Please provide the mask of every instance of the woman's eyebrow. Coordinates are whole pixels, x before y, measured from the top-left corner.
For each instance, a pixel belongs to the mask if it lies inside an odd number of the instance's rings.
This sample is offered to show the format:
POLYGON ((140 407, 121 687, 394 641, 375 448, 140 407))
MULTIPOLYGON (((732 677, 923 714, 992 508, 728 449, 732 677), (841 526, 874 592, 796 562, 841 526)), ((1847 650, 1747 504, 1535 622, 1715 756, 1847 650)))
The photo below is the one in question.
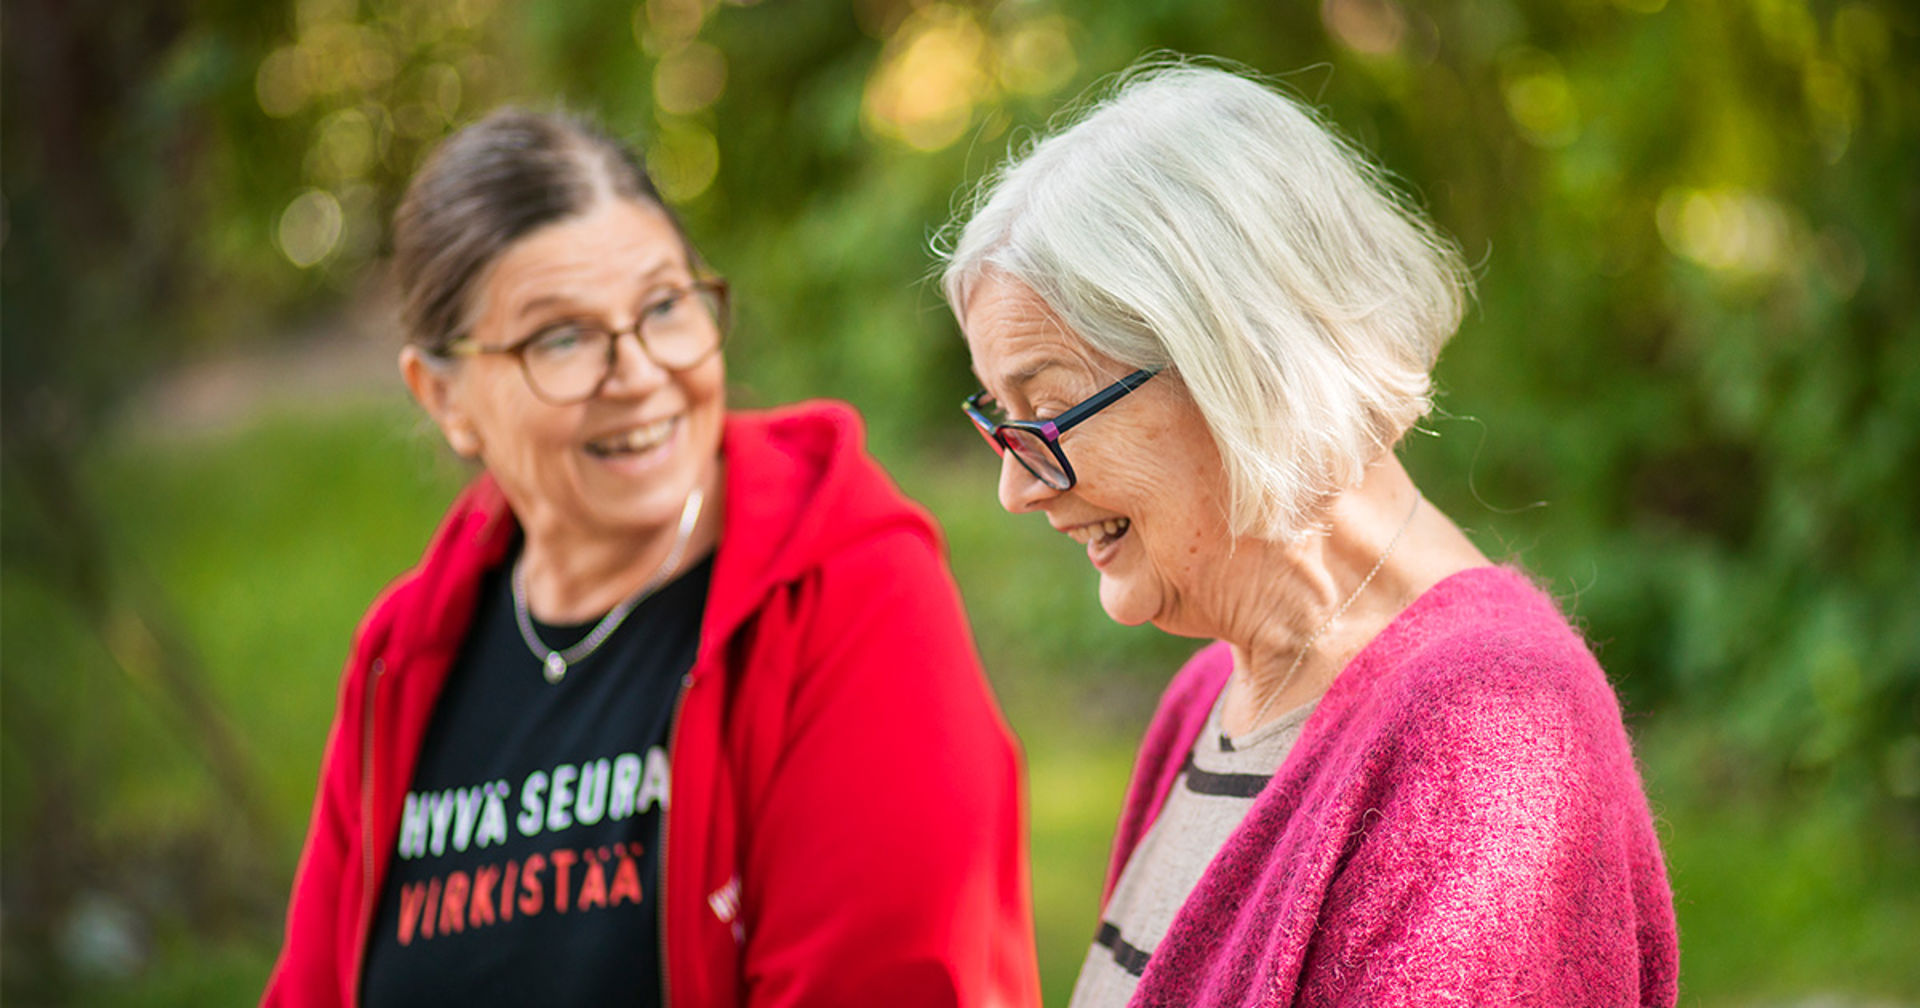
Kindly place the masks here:
MULTIPOLYGON (((515 321, 520 321, 554 307, 570 308, 576 306, 579 300, 565 292, 552 292, 536 296, 519 306, 513 317, 515 321)), ((653 262, 635 274, 635 280, 643 284, 653 284, 658 283, 678 272, 688 272, 682 264, 669 256, 653 262)))
POLYGON ((547 294, 536 297, 521 305, 515 315, 517 321, 539 313, 553 306, 569 306, 574 302, 571 297, 561 294, 547 294))
MULTIPOLYGON (((1042 373, 1061 365, 1059 359, 1044 357, 1030 362, 1005 376, 1008 391, 1022 390, 1042 373)), ((987 387, 984 378, 975 370, 975 377, 981 381, 982 387, 987 387)))
POLYGON ((637 273, 637 279, 643 282, 657 282, 664 277, 677 273, 693 274, 692 267, 669 255, 664 255, 637 273))

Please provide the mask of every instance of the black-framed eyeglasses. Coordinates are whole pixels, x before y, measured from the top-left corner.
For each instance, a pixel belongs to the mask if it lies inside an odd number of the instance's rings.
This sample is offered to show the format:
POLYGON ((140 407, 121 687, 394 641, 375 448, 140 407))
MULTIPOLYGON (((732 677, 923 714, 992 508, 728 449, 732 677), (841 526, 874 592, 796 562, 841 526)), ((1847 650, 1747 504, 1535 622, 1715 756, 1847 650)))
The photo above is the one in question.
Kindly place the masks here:
POLYGON ((506 346, 488 347, 466 340, 455 341, 446 352, 453 357, 503 353, 517 358, 531 390, 539 398, 556 406, 582 402, 599 393, 613 372, 617 357, 619 337, 632 334, 650 359, 667 371, 684 371, 703 363, 720 349, 728 327, 729 289, 724 279, 712 278, 660 289, 644 306, 633 326, 616 331, 589 320, 567 320, 544 326, 526 337, 506 346))
POLYGON ((1059 442, 1060 436, 1139 387, 1158 373, 1158 369, 1142 369, 1131 373, 1049 420, 1028 421, 996 419, 987 414, 990 397, 983 389, 962 402, 962 408, 980 434, 1001 454, 1011 451, 1024 468, 1054 490, 1069 490, 1076 484, 1077 478, 1059 442))

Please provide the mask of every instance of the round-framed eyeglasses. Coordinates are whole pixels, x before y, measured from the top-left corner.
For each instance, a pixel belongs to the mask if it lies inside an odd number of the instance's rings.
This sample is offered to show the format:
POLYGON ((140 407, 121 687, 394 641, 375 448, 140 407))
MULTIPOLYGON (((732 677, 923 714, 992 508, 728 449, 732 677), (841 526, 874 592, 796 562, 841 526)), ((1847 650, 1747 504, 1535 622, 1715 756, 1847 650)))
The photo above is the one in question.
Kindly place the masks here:
POLYGON ((539 399, 555 405, 570 405, 598 395, 614 371, 620 336, 633 335, 646 355, 663 369, 677 372, 694 368, 719 351, 728 329, 730 304, 729 289, 724 279, 712 278, 656 290, 630 327, 615 331, 591 320, 571 319, 543 326, 526 337, 504 346, 484 346, 469 340, 456 341, 447 350, 449 356, 504 354, 516 357, 530 388, 539 399))
POLYGON ((963 401, 962 408, 977 430, 1001 456, 1010 451, 1021 465, 1048 487, 1062 491, 1071 489, 1077 482, 1077 477, 1059 442, 1060 436, 1139 387, 1158 373, 1160 369, 1142 369, 1131 373, 1049 420, 1028 421, 1004 419, 989 414, 999 408, 983 389, 963 401))

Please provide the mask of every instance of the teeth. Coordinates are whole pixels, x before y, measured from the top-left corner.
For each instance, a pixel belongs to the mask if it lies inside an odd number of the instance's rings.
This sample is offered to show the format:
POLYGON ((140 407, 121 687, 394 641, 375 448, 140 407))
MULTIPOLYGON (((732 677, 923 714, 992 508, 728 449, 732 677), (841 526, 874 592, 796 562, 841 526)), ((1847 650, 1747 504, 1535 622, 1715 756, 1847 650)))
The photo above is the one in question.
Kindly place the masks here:
POLYGON ((590 452, 602 456, 620 453, 637 453, 646 451, 664 442, 671 433, 676 422, 675 418, 668 418, 614 436, 591 442, 586 446, 590 452))
POLYGON ((1123 518, 1116 518, 1093 523, 1086 524, 1067 529, 1066 533, 1079 544, 1086 545, 1098 538, 1103 541, 1113 540, 1130 528, 1130 520, 1123 518))

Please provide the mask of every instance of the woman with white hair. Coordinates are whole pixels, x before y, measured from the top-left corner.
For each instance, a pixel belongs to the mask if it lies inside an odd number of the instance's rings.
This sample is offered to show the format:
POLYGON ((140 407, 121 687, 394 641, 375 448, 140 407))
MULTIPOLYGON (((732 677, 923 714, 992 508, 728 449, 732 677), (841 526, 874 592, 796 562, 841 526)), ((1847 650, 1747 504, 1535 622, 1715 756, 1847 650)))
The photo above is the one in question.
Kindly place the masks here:
POLYGON ((1010 513, 1037 512, 1085 548, 1110 617, 1211 641, 1175 676, 1149 728, 1119 824, 1099 928, 1073 996, 1078 1005, 1672 1004, 1676 998, 1677 938, 1663 861, 1614 694, 1594 657, 1551 600, 1515 568, 1493 565, 1415 486, 1391 449, 1430 406, 1432 365, 1462 316, 1467 276, 1454 249, 1356 153, 1292 100, 1235 72, 1178 63, 1138 69, 1068 128, 1031 146, 986 183, 946 256, 944 285, 984 387, 964 409, 1002 458, 998 498, 1010 513))

